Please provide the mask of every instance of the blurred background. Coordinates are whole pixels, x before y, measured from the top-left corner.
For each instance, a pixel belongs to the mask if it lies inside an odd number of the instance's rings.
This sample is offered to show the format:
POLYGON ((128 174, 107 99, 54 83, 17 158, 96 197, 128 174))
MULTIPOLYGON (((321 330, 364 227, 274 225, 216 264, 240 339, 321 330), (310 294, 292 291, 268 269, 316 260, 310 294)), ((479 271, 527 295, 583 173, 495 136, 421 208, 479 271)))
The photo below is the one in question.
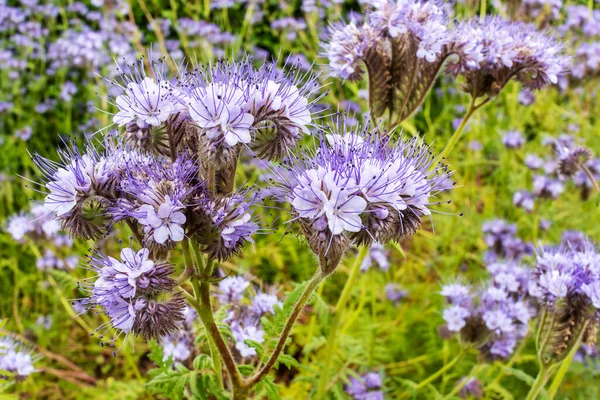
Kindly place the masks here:
MULTIPOLYGON (((0 398, 37 398, 60 399, 95 398, 144 399, 169 395, 148 384, 148 371, 154 367, 147 346, 140 340, 124 345, 116 359, 89 334, 103 322, 101 316, 72 308, 71 300, 82 295, 76 284, 87 272, 78 266, 92 243, 71 241, 36 201, 42 200, 31 153, 57 160, 56 150, 70 140, 81 142, 112 123, 111 86, 105 82, 116 76, 117 63, 128 64, 143 56, 147 64, 165 55, 167 69, 175 72, 188 57, 202 63, 249 54, 259 61, 278 57, 281 69, 293 64, 304 70, 322 71, 319 79, 330 89, 320 106, 345 111, 357 121, 367 109, 364 83, 351 83, 328 77, 319 44, 331 23, 359 16, 365 5, 357 1, 329 0, 280 1, 268 0, 91 0, 82 2, 53 0, 0 0, 0 283, 0 334, 24 342, 36 356, 36 377, 1 386, 0 398)), ((458 344, 441 333, 443 301, 439 286, 458 277, 474 283, 486 277, 485 265, 499 248, 520 253, 526 258, 539 243, 556 243, 568 231, 582 232, 596 242, 600 241, 600 198, 585 173, 566 180, 557 177, 553 139, 585 146, 600 155, 598 80, 600 69, 600 10, 600 4, 593 1, 466 1, 449 4, 461 18, 488 13, 532 23, 561 37, 573 58, 570 77, 537 94, 510 83, 500 96, 473 117, 460 144, 449 160, 458 186, 440 197, 453 203, 441 210, 451 215, 435 215, 409 243, 374 249, 352 289, 342 320, 330 386, 332 398, 347 398, 342 386, 349 371, 381 370, 385 377, 386 397, 395 398, 410 381, 419 381, 441 367, 457 352, 458 344), (395 301, 383 289, 393 282, 402 293, 395 301), (542 177, 550 192, 539 194, 542 177), (499 219, 493 229, 485 223, 499 219)), ((350 260, 321 288, 311 314, 296 328, 292 351, 302 367, 280 368, 275 375, 282 398, 304 399, 318 381, 331 311, 347 278, 350 260)), ((261 235, 226 267, 276 287, 282 296, 296 282, 308 280, 317 266, 306 245, 292 235, 261 235)), ((449 140, 468 104, 468 97, 460 91, 460 82, 440 77, 419 111, 400 126, 406 136, 422 136, 440 149, 449 140)), ((524 398, 537 367, 531 342, 506 367, 490 363, 484 373, 487 399, 524 398)), ((561 399, 599 399, 597 350, 574 361, 562 387, 561 399)), ((442 387, 451 388, 478 362, 474 352, 443 378, 442 387)), ((129 232, 115 232, 102 245, 109 254, 118 252, 117 238, 128 239, 129 232)), ((251 184, 260 180, 261 170, 249 163, 242 173, 251 184)), ((600 159, 591 159, 589 169, 600 179, 600 159)), ((275 216, 258 212, 265 227, 272 223, 275 216)), ((192 356, 181 362, 192 364, 192 356)))

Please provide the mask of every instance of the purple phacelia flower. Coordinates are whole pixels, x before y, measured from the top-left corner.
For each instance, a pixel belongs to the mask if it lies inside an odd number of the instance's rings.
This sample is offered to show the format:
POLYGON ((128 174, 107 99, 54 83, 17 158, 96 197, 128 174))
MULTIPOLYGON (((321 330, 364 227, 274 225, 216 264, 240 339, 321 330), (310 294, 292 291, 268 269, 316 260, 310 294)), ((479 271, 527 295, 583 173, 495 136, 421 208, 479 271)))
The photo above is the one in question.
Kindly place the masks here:
POLYGON ((520 207, 529 212, 533 211, 535 204, 535 197, 530 191, 521 190, 514 193, 513 198, 513 203, 516 207, 520 207))
POLYGON ((510 149, 514 149, 522 147, 525 143, 525 139, 520 131, 509 131, 502 137, 502 142, 506 148, 510 149))
POLYGON ((368 372, 367 374, 356 377, 349 377, 349 384, 345 386, 345 390, 354 400, 384 400, 383 390, 382 392, 383 380, 380 374, 373 372, 368 372))
POLYGON ((137 219, 140 224, 143 225, 148 232, 153 238, 156 243, 163 244, 168 240, 176 242, 183 240, 184 236, 184 230, 182 226, 186 221, 186 217, 180 210, 185 207, 174 203, 171 198, 167 195, 164 202, 159 206, 157 211, 152 205, 142 205, 137 212, 141 215, 137 219))
POLYGON ((246 289, 249 287, 250 283, 248 280, 240 276, 235 277, 228 277, 219 282, 219 289, 220 293, 218 296, 219 301, 222 305, 236 303, 241 300, 246 289))

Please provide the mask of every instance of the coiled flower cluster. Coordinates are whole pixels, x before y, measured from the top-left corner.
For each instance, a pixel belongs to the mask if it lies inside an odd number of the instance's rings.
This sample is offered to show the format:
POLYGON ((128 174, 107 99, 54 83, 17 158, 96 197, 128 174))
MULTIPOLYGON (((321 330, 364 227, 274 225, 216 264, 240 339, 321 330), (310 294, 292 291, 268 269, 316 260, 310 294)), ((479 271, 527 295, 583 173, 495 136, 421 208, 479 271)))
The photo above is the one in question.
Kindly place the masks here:
MULTIPOLYGON (((185 303, 183 297, 173 290, 176 284, 170 276, 174 270, 172 266, 164 262, 156 262, 149 257, 150 251, 144 248, 138 251, 125 247, 121 252, 120 259, 113 258, 97 251, 90 257, 90 268, 96 271, 97 275, 81 284, 82 288, 90 293, 90 297, 76 301, 80 304, 106 314, 111 324, 97 328, 101 338, 111 326, 125 334, 133 333, 142 336, 146 339, 158 339, 176 331, 179 323, 184 319, 183 314, 185 303)), ((107 341, 111 346, 114 342, 116 337, 107 341)))
POLYGON ((537 257, 537 263, 529 289, 529 294, 537 300, 543 312, 539 325, 537 345, 539 361, 545 365, 551 365, 562 361, 573 347, 579 347, 580 343, 595 344, 597 317, 600 306, 600 256, 595 245, 587 239, 578 243, 571 240, 568 235, 558 247, 542 249, 537 257))
POLYGON ((530 277, 530 273, 528 269, 509 262, 502 262, 489 265, 488 270, 491 276, 487 284, 481 287, 472 287, 458 283, 443 286, 441 294, 447 299, 448 307, 442 312, 449 331, 458 333, 461 341, 475 346, 488 358, 493 359, 510 357, 517 343, 527 335, 529 320, 535 316, 535 311, 526 296, 530 277))
POLYGON ((385 243, 391 240, 398 241, 412 234, 420 226, 422 218, 431 214, 429 207, 433 204, 430 199, 436 195, 442 183, 450 174, 444 165, 433 165, 432 155, 428 147, 413 140, 396 142, 378 130, 368 131, 369 127, 348 132, 335 128, 335 123, 333 129, 322 133, 321 143, 316 151, 303 153, 284 165, 286 172, 279 173, 276 179, 281 188, 279 199, 291 203, 293 213, 313 251, 318 255, 325 272, 331 272, 351 243, 358 244, 385 243))
POLYGON ((569 68, 569 58, 563 55, 563 46, 547 32, 539 31, 532 25, 508 21, 498 17, 489 17, 482 21, 475 19, 464 20, 452 26, 450 9, 444 2, 415 0, 408 1, 380 0, 372 3, 367 11, 362 25, 352 21, 345 25, 339 24, 331 27, 329 37, 322 46, 332 74, 348 80, 360 80, 365 66, 368 73, 370 107, 375 117, 381 116, 389 109, 393 127, 406 118, 419 107, 442 67, 447 64, 446 71, 451 77, 464 76, 466 82, 464 88, 474 100, 483 97, 485 102, 496 96, 512 78, 521 82, 526 89, 539 89, 550 84, 557 84, 569 68))

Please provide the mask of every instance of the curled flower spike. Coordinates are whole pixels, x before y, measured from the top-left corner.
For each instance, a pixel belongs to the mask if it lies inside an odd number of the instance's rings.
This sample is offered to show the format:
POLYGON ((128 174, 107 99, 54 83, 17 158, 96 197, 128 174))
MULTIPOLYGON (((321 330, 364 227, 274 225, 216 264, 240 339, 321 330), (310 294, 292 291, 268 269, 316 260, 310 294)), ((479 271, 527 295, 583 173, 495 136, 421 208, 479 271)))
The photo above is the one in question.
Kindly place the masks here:
POLYGON ((532 26, 517 22, 511 22, 498 17, 488 17, 483 21, 475 19, 462 22, 456 30, 449 46, 459 57, 449 62, 447 70, 452 76, 462 75, 466 78, 465 90, 474 99, 482 97, 489 99, 495 97, 512 78, 520 82, 528 89, 540 89, 550 84, 557 84, 560 77, 565 76, 569 63, 569 58, 563 54, 563 46, 547 32, 537 30, 532 26))
POLYGON ((441 183, 449 174, 442 165, 430 170, 432 159, 428 146, 417 145, 415 140, 395 143, 385 136, 380 138, 377 128, 368 134, 368 127, 344 133, 343 121, 339 120, 335 129, 321 133, 321 143, 317 151, 305 153, 291 160, 286 166, 287 172, 276 174, 281 189, 278 196, 291 204, 294 217, 299 223, 309 244, 329 273, 333 270, 350 243, 369 244, 373 241, 383 243, 393 240, 398 241, 417 230, 423 216, 430 215, 429 199, 439 191, 441 183))
POLYGON ((83 155, 74 144, 70 150, 58 151, 63 162, 57 163, 37 155, 33 157, 38 167, 44 173, 45 186, 48 191, 44 204, 47 209, 61 221, 63 229, 68 231, 75 236, 87 239, 98 238, 106 232, 109 224, 106 213, 107 209, 112 203, 115 195, 116 179, 113 163, 106 157, 89 145, 83 155))
POLYGON ((553 365, 562 361, 574 346, 578 346, 587 337, 593 336, 586 333, 596 328, 598 310, 600 310, 600 256, 595 245, 585 238, 581 243, 569 242, 569 236, 563 242, 560 246, 554 248, 542 249, 537 256, 537 264, 529 290, 529 294, 537 299, 544 313, 540 321, 537 344, 539 361, 546 366, 553 365))
POLYGON ((141 335, 146 339, 159 338, 177 330, 176 324, 183 319, 183 308, 185 303, 182 297, 173 291, 176 281, 170 277, 174 270, 170 264, 152 260, 148 249, 144 248, 136 252, 130 248, 123 248, 119 259, 107 256, 97 250, 90 258, 90 267, 98 273, 92 281, 79 284, 81 288, 90 292, 90 297, 77 301, 76 303, 106 314, 111 321, 97 329, 100 333, 100 339, 112 327, 120 333, 107 342, 112 345, 121 333, 141 335))
POLYGON ((158 63, 152 62, 152 78, 146 75, 143 57, 135 63, 122 67, 118 65, 117 71, 120 75, 120 79, 109 82, 114 86, 120 89, 122 93, 115 98, 115 103, 119 110, 113 117, 113 122, 120 126, 127 125, 129 130, 137 129, 146 131, 151 128, 160 126, 172 115, 185 110, 178 92, 165 77, 165 62, 163 57, 158 63))
POLYGON ((452 34, 449 28, 449 19, 446 6, 440 1, 427 1, 415 0, 405 1, 383 0, 373 2, 367 12, 364 23, 360 25, 353 21, 345 25, 338 24, 331 27, 329 37, 322 46, 332 74, 353 81, 361 79, 364 66, 368 72, 370 109, 374 118, 380 117, 389 109, 392 126, 396 126, 410 115, 419 107, 432 85, 444 62, 450 55, 448 44, 452 34))
POLYGON ((195 234, 200 243, 206 245, 206 252, 218 260, 225 260, 238 252, 246 242, 253 242, 252 235, 258 230, 258 226, 255 222, 251 221, 252 216, 249 210, 254 201, 246 201, 243 191, 228 197, 224 197, 198 207, 198 211, 206 216, 207 223, 195 234))

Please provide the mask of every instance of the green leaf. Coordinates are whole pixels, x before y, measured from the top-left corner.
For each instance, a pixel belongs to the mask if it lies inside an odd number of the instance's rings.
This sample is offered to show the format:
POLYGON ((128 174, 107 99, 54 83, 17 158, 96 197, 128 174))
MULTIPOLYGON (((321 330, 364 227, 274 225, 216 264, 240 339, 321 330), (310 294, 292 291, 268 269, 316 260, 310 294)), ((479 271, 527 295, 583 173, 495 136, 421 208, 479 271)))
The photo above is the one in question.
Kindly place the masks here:
POLYGON ((190 381, 190 380, 195 373, 190 371, 182 365, 177 365, 176 369, 168 369, 159 373, 155 376, 147 383, 147 387, 152 393, 165 395, 170 399, 176 399, 174 400, 182 399, 186 386, 190 381))
POLYGON ((290 355, 282 353, 278 358, 276 362, 274 367, 277 368, 280 364, 284 364, 289 370, 293 367, 298 367, 299 365, 298 361, 290 355))
POLYGON ((245 364, 241 364, 243 365, 238 365, 238 368, 240 372, 243 376, 249 376, 254 372, 255 368, 253 365, 245 364))
POLYGON ((534 378, 523 371, 515 368, 507 367, 503 366, 502 368, 505 372, 508 375, 512 375, 516 378, 527 384, 528 386, 532 386, 535 382, 535 378, 534 378))

